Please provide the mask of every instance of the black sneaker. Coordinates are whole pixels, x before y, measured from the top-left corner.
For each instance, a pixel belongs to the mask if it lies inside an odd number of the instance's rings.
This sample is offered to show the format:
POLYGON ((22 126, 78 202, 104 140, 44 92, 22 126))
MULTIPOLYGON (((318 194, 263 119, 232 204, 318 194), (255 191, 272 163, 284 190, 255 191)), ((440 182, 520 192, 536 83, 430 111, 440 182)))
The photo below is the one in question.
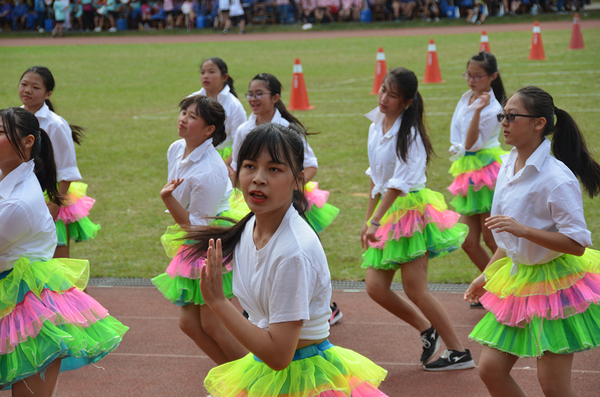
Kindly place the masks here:
POLYGON ((428 371, 445 371, 474 368, 475 366, 474 362, 468 349, 463 352, 452 350, 445 350, 436 361, 424 365, 424 369, 428 371))
POLYGON ((475 302, 471 303, 470 304, 470 308, 475 309, 484 309, 483 305, 479 302, 475 303, 475 302))
POLYGON ((342 312, 340 310, 335 302, 334 301, 330 307, 332 314, 329 320, 329 324, 332 325, 336 324, 343 316, 342 312))
POLYGON ((439 349, 441 339, 439 335, 436 330, 432 327, 420 334, 420 339, 423 346, 423 352, 421 357, 421 361, 424 365, 431 360, 431 359, 439 349))

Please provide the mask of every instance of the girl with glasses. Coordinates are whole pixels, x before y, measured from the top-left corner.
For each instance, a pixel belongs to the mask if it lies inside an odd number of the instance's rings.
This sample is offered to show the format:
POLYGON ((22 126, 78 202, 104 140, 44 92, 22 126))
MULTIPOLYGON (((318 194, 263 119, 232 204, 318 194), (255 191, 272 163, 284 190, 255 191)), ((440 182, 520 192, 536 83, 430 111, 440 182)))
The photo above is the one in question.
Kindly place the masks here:
POLYGON ((200 73, 202 88, 189 96, 203 95, 214 99, 222 105, 226 114, 225 127, 226 139, 216 148, 222 158, 226 160, 226 164, 230 165, 232 148, 235 133, 240 125, 247 121, 246 113, 243 106, 237 97, 237 94, 234 88, 234 81, 228 73, 228 68, 225 62, 221 58, 213 57, 203 61, 200 66, 200 73))
POLYGON ((483 345, 479 366, 479 374, 492 396, 526 396, 509 372, 520 357, 536 357, 539 383, 546 396, 575 396, 571 383, 571 369, 574 353, 600 347, 600 252, 588 248, 592 242, 585 220, 579 179, 591 198, 600 192, 600 165, 591 157, 578 126, 569 114, 555 106, 551 95, 537 87, 524 87, 512 96, 505 105, 502 125, 506 144, 514 146, 509 155, 505 156, 497 180, 490 217, 486 221, 486 227, 492 230, 499 247, 483 274, 474 280, 464 295, 469 302, 481 302, 488 312, 470 334, 470 338, 483 345), (548 138, 553 135, 552 143, 548 138))
MULTIPOLYGON (((480 244, 481 235, 486 246, 493 254, 497 247, 491 232, 484 225, 484 221, 489 215, 496 180, 501 161, 499 156, 504 153, 500 146, 498 138, 501 128, 497 116, 505 100, 505 93, 495 56, 485 52, 479 52, 468 61, 467 70, 463 75, 470 89, 461 98, 455 110, 451 124, 451 142, 452 164, 449 172, 456 178, 448 188, 455 197, 451 203, 462 216, 461 221, 469 227, 469 233, 462 247, 472 261, 480 271, 484 270, 491 257, 490 252, 480 244)), ((476 308, 481 305, 471 305, 476 308)))

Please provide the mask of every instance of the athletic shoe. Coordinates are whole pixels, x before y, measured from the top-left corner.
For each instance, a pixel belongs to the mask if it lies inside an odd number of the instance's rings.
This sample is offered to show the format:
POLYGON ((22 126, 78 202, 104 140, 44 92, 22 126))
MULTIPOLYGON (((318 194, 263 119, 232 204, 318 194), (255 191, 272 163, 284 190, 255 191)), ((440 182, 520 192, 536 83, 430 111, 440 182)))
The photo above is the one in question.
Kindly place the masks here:
POLYGON ((107 31, 112 33, 114 32, 117 32, 117 28, 116 27, 112 27, 107 31))
POLYGON ((475 309, 484 309, 483 304, 482 306, 481 302, 476 302, 478 303, 472 302, 474 303, 470 303, 470 308, 475 309))
POLYGON ((332 314, 329 320, 329 324, 332 325, 336 324, 343 316, 342 312, 339 309, 336 303, 334 301, 330 307, 332 314))
POLYGON ((423 352, 420 360, 424 365, 431 360, 431 359, 439 349, 441 341, 441 339, 435 328, 431 327, 420 334, 420 339, 423 346, 423 352))
POLYGON ((474 368, 475 365, 468 348, 463 352, 452 350, 447 350, 435 361, 424 365, 424 369, 428 371, 445 371, 474 368))

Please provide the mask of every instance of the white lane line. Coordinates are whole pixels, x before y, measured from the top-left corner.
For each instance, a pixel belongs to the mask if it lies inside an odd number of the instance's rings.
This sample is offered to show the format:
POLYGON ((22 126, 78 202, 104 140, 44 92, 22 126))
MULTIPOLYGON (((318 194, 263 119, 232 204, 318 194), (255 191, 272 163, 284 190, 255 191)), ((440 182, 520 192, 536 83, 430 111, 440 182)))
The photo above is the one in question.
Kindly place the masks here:
MULTIPOLYGON (((332 99, 314 100, 310 100, 310 103, 320 104, 339 103, 362 103, 375 102, 376 97, 372 96, 371 98, 349 99, 332 99)), ((561 94, 557 97, 581 97, 600 96, 600 93, 570 93, 566 94, 561 94)), ((425 102, 436 101, 450 101, 448 100, 456 101, 457 97, 453 96, 451 97, 425 97, 423 98, 425 102)), ((555 83, 537 83, 531 85, 536 85, 549 84, 554 85, 565 84, 562 82, 555 83)))
POLYGON ((368 81, 374 79, 371 77, 367 77, 363 78, 355 78, 337 82, 327 83, 320 85, 315 86, 315 88, 335 87, 336 86, 344 85, 356 82, 368 81))
POLYGON ((181 355, 159 354, 151 354, 129 353, 124 353, 114 352, 110 354, 112 355, 110 356, 122 356, 145 357, 149 357, 172 358, 182 358, 205 359, 209 359, 209 357, 208 356, 198 355, 181 355))

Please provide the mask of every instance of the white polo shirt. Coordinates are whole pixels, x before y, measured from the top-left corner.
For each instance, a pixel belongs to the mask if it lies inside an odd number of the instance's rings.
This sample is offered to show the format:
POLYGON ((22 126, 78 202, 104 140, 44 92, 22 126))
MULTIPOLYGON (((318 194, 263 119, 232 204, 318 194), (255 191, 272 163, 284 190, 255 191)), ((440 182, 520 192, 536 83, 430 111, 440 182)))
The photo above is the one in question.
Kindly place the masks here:
POLYGON ((290 206, 276 232, 262 249, 257 250, 253 238, 253 232, 255 224, 255 216, 250 219, 243 230, 240 241, 235 248, 232 265, 233 271, 233 292, 249 315, 249 320, 260 329, 268 330, 270 324, 303 320, 303 326, 300 333, 300 339, 315 340, 326 338, 329 334, 329 326, 331 290, 331 280, 326 257, 318 237, 308 224, 298 213, 294 207, 290 206))
MULTIPOLYGON (((257 127, 255 114, 251 114, 247 122, 246 122, 239 127, 235 137, 233 146, 231 168, 236 171, 237 168, 237 157, 243 141, 250 131, 257 127)), ((303 166, 304 168, 313 167, 318 168, 318 162, 314 152, 303 135, 301 135, 304 145, 304 159, 303 166)), ((278 109, 275 109, 275 112, 270 122, 281 125, 285 127, 289 127, 290 123, 288 120, 284 119, 278 109)))
POLYGON ((232 187, 226 166, 219 154, 212 144, 212 138, 209 138, 184 159, 185 145, 185 139, 177 140, 169 147, 167 155, 168 161, 168 181, 179 178, 183 178, 184 182, 173 191, 173 197, 189 212, 190 225, 208 225, 213 221, 205 217, 213 217, 222 212, 230 209, 228 198, 232 192, 232 187))
MULTIPOLYGON (((225 140, 217 148, 218 150, 232 146, 235 134, 239 126, 247 121, 246 113, 243 106, 237 97, 232 94, 228 85, 225 85, 222 91, 217 95, 217 102, 224 108, 226 116, 225 123, 225 129, 227 136, 225 140)), ((202 95, 207 96, 206 91, 203 87, 202 89, 188 96, 202 95)))
MULTIPOLYGON (((592 245, 591 234, 587 229, 584 215, 580 183, 569 168, 550 154, 551 144, 545 137, 544 140, 527 160, 525 167, 515 175, 514 168, 518 153, 514 147, 508 155, 502 156, 503 163, 499 172, 490 215, 505 215, 524 225, 552 232, 560 232, 585 247, 592 245)), ((494 231, 494 236, 499 248, 503 250, 516 263, 531 265, 549 262, 564 254, 543 247, 523 238, 516 237, 510 233, 494 231)))
POLYGON ((66 120, 50 110, 45 103, 35 114, 38 119, 41 128, 47 132, 50 138, 53 148, 55 161, 57 169, 57 181, 74 181, 81 180, 82 178, 77 166, 76 155, 71 129, 66 120))
POLYGON ((24 256, 32 261, 47 261, 52 258, 57 244, 57 239, 55 225, 47 206, 39 183, 34 173, 34 161, 30 160, 21 164, 7 175, 0 174, 0 272, 12 269, 15 262, 24 256))
MULTIPOLYGON (((480 114, 479 129, 479 135, 477 140, 474 144, 468 151, 475 152, 484 149, 488 149, 500 146, 498 139, 499 134, 501 130, 501 124, 497 119, 497 114, 502 113, 502 107, 495 97, 492 88, 488 93, 490 96, 490 104, 485 107, 480 114)), ((475 108, 481 99, 479 98, 469 106, 469 101, 474 92, 470 89, 462 96, 457 105, 451 123, 451 142, 454 147, 456 152, 464 155, 465 150, 464 145, 469 127, 475 111, 475 108)))
POLYGON ((384 195, 389 188, 400 190, 402 196, 406 196, 408 192, 423 189, 427 180, 426 175, 427 155, 421 137, 413 127, 411 131, 410 143, 408 149, 406 162, 399 158, 396 151, 397 137, 402 119, 402 114, 398 117, 390 130, 384 135, 382 126, 384 119, 384 114, 377 108, 365 115, 373 122, 369 128, 368 143, 368 149, 369 167, 366 172, 374 184, 371 194, 373 199, 378 194, 384 195))

